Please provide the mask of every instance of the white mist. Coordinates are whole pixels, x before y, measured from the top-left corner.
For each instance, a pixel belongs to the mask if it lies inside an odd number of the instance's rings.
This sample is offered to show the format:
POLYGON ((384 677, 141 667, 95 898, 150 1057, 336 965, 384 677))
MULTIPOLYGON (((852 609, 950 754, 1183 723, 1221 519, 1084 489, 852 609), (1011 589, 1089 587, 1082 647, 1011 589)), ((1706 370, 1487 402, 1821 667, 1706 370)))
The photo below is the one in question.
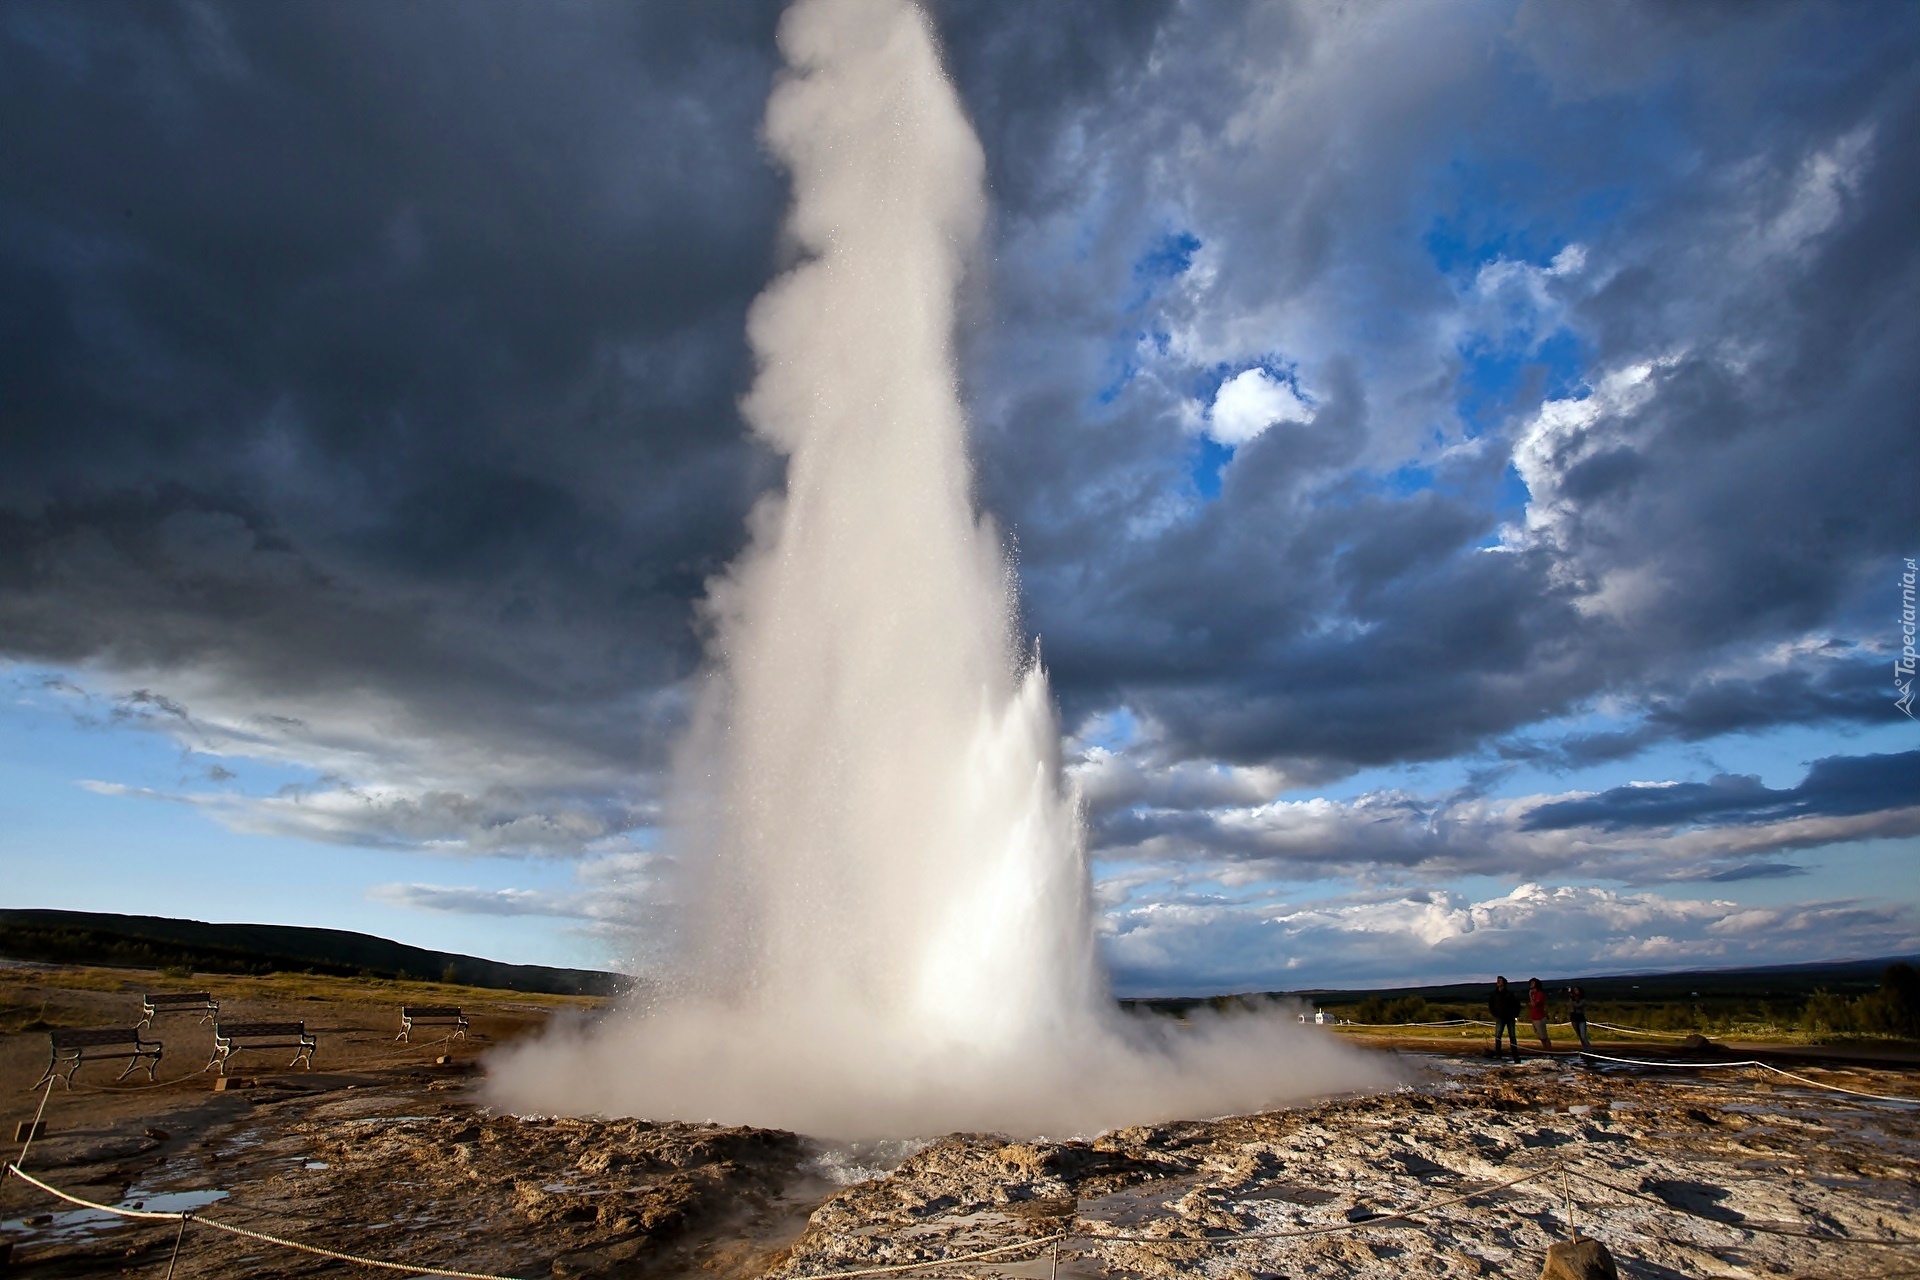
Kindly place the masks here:
POLYGON ((786 489, 754 509, 749 550, 708 591, 710 673, 676 773, 670 848, 678 868, 676 973, 649 1007, 624 1010, 591 1031, 559 1032, 493 1060, 490 1093, 510 1108, 770 1124, 846 1138, 928 1134, 962 1127, 1059 1134, 1188 1114, 1217 1114, 1385 1080, 1383 1070, 1274 1015, 1182 1028, 1122 1016, 1113 1005, 1096 951, 1079 812, 1062 782, 1057 727, 1044 673, 1018 647, 1011 569, 994 526, 976 513, 952 345, 955 295, 985 220, 983 156, 940 63, 928 18, 905 0, 799 0, 778 31, 788 66, 769 103, 765 135, 793 176, 789 232, 801 262, 757 299, 748 326, 760 373, 744 407, 754 431, 788 458, 786 489))

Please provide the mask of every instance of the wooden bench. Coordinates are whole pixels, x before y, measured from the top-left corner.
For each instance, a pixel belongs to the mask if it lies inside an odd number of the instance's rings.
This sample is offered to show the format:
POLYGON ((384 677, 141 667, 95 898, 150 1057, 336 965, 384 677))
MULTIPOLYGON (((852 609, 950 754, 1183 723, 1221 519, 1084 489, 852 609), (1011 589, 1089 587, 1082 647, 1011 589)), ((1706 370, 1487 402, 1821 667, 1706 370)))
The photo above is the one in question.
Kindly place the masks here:
POLYGON ((402 1028, 396 1039, 410 1043, 410 1033, 417 1026, 449 1026, 456 1028, 449 1034, 448 1039, 465 1038, 469 1022, 459 1007, 427 1006, 402 1006, 402 1028))
POLYGON ((66 1088, 70 1090, 72 1077, 82 1063, 107 1058, 119 1058, 124 1052, 130 1056, 127 1064, 116 1081, 123 1079, 145 1061, 152 1082, 163 1050, 162 1042, 144 1040, 137 1026, 123 1029, 58 1029, 50 1031, 51 1055, 47 1068, 31 1088, 37 1089, 59 1075, 61 1065, 66 1067, 63 1078, 66 1088), (106 1050, 90 1054, 88 1050, 106 1050))
POLYGON ((219 1004, 210 993, 204 992, 189 993, 148 993, 143 995, 143 1019, 139 1025, 143 1027, 149 1026, 155 1017, 161 1014, 175 1012, 199 1012, 202 1016, 200 1021, 216 1021, 219 1004))
POLYGON ((279 1048, 294 1048, 298 1051, 288 1066, 301 1065, 310 1070, 312 1055, 317 1045, 316 1036, 306 1031, 304 1022, 251 1022, 223 1024, 217 1021, 214 1025, 214 1055, 202 1072, 217 1067, 224 1077, 226 1062, 238 1051, 279 1048))

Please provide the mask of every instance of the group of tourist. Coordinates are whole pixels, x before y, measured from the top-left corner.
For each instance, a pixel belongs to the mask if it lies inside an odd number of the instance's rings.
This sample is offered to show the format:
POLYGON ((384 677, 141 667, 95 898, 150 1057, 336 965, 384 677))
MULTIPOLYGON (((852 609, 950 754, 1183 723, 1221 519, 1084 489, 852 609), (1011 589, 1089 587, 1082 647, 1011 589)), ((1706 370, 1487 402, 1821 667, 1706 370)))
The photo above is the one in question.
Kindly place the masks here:
MULTIPOLYGON (((1510 986, 1506 976, 1498 976, 1488 1004, 1495 1026, 1493 1053, 1500 1055, 1503 1031, 1508 1041, 1514 1061, 1519 1061, 1520 1055, 1517 1040, 1517 1023, 1521 1010, 1520 997, 1510 986)), ((1531 978, 1528 983, 1526 1015, 1542 1048, 1549 1051, 1553 1048, 1548 1029, 1547 993, 1539 979, 1531 978)), ((1583 1050, 1591 1052, 1583 989, 1575 984, 1568 989, 1569 1018, 1583 1050)))

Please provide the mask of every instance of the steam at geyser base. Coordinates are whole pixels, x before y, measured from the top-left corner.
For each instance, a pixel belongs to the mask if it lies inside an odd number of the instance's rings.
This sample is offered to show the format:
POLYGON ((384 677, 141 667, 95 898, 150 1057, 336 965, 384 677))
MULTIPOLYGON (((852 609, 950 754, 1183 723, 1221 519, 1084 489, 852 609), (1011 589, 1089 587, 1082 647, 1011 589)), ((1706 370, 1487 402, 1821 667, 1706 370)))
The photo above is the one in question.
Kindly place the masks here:
POLYGON ((789 458, 785 488, 753 511, 750 548, 708 591, 710 671, 676 770, 670 826, 677 956, 648 1004, 496 1056, 488 1088, 495 1102, 516 1110, 754 1123, 843 1138, 925 1135, 959 1129, 1062 1134, 1183 1116, 1217 1115, 1386 1081, 1385 1070, 1277 1013, 1184 1026, 1123 1015, 1112 1001, 1097 952, 1078 804, 1062 783, 1057 727, 1044 671, 1020 658, 1009 565, 994 526, 976 514, 952 349, 954 295, 985 218, 983 154, 942 71, 927 17, 903 0, 801 0, 783 18, 778 39, 788 65, 769 102, 765 135, 791 173, 795 198, 786 228, 801 261, 757 299, 748 324, 760 374, 743 407, 756 433, 789 458))

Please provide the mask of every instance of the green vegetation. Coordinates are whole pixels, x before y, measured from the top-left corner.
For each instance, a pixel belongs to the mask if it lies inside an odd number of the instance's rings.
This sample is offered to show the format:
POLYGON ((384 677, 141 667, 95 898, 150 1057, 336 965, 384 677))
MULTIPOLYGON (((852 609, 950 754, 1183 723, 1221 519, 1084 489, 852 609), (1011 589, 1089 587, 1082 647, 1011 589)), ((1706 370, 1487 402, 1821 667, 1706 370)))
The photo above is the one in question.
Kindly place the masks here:
MULTIPOLYGON (((1863 1036, 1920 1039, 1920 971, 1907 961, 1898 961, 1881 969, 1877 986, 1861 991, 1866 982, 1851 971, 1833 976, 1841 991, 1784 979, 1777 973, 1757 978, 1753 973, 1672 975, 1646 980, 1603 979, 1585 982, 1589 1021, 1652 1031, 1752 1037, 1805 1035, 1810 1037, 1863 1036), (1649 989, 1660 995, 1673 988, 1674 978, 1685 978, 1686 998, 1637 998, 1637 993, 1649 989)), ((1418 994, 1390 997, 1375 992, 1342 1001, 1333 993, 1321 993, 1315 1004, 1354 1024, 1386 1026, 1488 1016, 1484 1002, 1431 1002, 1418 994)), ((1551 1016, 1556 1022, 1566 1019, 1565 982, 1549 983, 1551 1016)))
MULTIPOLYGON (((1908 959, 1720 971, 1547 980, 1550 1017, 1558 1023, 1566 1020, 1566 988, 1576 982, 1585 989, 1589 1021, 1648 1031, 1728 1037, 1828 1040, 1847 1037, 1920 1038, 1920 970, 1908 959)), ((1293 998, 1357 1027, 1404 1028, 1411 1024, 1487 1018, 1488 983, 1354 991, 1322 990, 1197 998, 1159 998, 1122 1001, 1123 1006, 1183 1018, 1202 1006, 1222 1012, 1256 1007, 1276 998, 1293 998)), ((1527 975, 1509 975, 1524 1002, 1527 975)))
POLYGON ((1808 1030, 1830 1034, 1888 1036, 1907 1039, 1920 1039, 1920 970, 1910 963, 1898 962, 1886 968, 1878 991, 1852 999, 1821 989, 1809 999, 1801 1015, 1803 1023, 1808 1030))

